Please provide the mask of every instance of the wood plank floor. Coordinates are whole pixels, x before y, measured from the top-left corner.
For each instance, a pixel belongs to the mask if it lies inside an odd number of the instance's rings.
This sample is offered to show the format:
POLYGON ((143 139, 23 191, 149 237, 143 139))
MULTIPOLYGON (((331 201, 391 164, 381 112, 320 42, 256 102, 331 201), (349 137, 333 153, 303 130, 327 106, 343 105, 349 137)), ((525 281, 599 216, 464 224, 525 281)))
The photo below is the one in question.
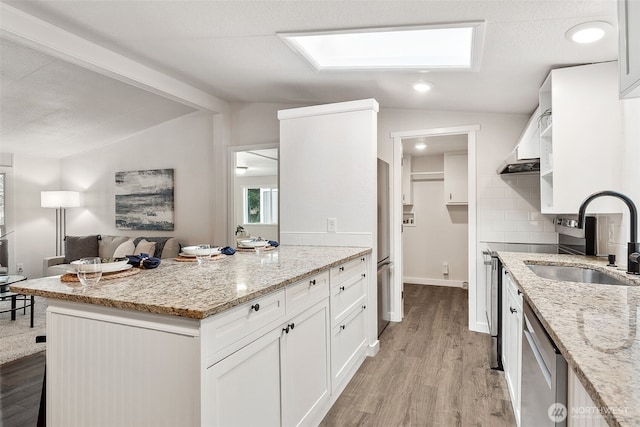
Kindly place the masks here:
POLYGON ((45 351, 4 364, 0 368, 0 427, 32 427, 36 426, 45 365, 45 351))
POLYGON ((390 324, 380 337, 380 351, 377 356, 366 360, 320 425, 324 427, 343 426, 514 426, 515 422, 503 373, 489 369, 488 351, 489 341, 488 335, 468 331, 468 314, 467 291, 460 288, 414 285, 405 285, 405 318, 403 322, 390 324))
MULTIPOLYGON (((405 321, 390 324, 381 336, 381 350, 376 357, 367 359, 321 424, 322 427, 373 426, 389 427, 404 426, 515 426, 503 373, 489 369, 488 352, 489 336, 467 331, 467 291, 462 289, 419 285, 405 285, 405 321)), ((4 365, 0 369, 0 427, 36 426, 37 415, 46 355, 42 352, 4 365)))

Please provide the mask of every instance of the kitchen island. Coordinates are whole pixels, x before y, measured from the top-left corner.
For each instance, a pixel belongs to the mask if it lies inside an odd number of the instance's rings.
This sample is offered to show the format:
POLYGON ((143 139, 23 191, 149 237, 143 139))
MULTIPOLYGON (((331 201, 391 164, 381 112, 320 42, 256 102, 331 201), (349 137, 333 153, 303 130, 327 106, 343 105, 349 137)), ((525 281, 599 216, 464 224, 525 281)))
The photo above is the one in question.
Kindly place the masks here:
POLYGON ((367 348, 365 311, 368 304, 370 248, 281 246, 275 250, 261 253, 241 253, 208 262, 204 266, 164 259, 158 269, 146 270, 127 278, 101 281, 93 286, 62 282, 58 276, 27 281, 13 287, 12 291, 47 297, 47 421, 49 426, 128 425, 208 426, 213 425, 310 425, 321 419, 365 358, 367 348))
POLYGON ((640 343, 637 338, 638 304, 640 300, 640 277, 628 275, 622 270, 607 266, 607 261, 602 258, 566 255, 497 252, 502 263, 560 351, 592 402, 584 401, 572 413, 571 391, 568 412, 574 419, 574 425, 590 425, 585 420, 595 413, 599 413, 610 426, 640 426, 640 343), (590 268, 605 272, 627 283, 629 286, 557 281, 541 278, 530 270, 526 264, 568 265, 590 268))

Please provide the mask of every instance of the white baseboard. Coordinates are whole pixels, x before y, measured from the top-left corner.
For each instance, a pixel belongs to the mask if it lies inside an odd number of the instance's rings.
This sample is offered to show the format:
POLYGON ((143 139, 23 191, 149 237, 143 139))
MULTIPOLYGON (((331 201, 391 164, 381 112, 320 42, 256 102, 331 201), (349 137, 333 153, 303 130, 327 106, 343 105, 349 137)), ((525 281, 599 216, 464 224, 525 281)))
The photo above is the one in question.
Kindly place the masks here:
POLYGON ((464 288, 463 283, 466 283, 466 281, 459 280, 437 279, 417 277, 406 277, 406 275, 403 279, 403 283, 426 285, 444 286, 451 287, 457 287, 464 288))

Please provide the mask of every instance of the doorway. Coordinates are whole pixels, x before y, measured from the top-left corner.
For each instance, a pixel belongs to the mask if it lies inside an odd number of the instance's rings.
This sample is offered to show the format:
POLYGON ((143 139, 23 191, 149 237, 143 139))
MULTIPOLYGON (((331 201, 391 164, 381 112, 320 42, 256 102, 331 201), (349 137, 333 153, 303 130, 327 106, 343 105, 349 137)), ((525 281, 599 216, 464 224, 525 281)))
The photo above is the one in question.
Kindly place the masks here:
MULTIPOLYGON (((463 149, 466 141, 467 169, 468 178, 466 184, 467 188, 466 220, 468 224, 467 231, 467 249, 466 258, 469 295, 469 328, 474 331, 481 330, 478 326, 476 301, 484 301, 484 295, 478 295, 475 260, 477 251, 476 244, 477 227, 476 220, 476 190, 475 186, 476 164, 476 133, 480 128, 478 124, 458 127, 426 129, 421 130, 392 132, 393 144, 393 168, 392 223, 391 238, 392 242, 392 256, 395 267, 392 276, 391 316, 393 321, 401 321, 404 315, 403 310, 403 283, 404 273, 403 232, 405 216, 405 210, 402 198, 402 181, 403 141, 414 145, 420 139, 448 137, 457 136, 448 142, 458 141, 463 149)), ((460 219, 461 214, 457 208, 451 215, 460 219)), ((424 245, 437 244, 433 242, 424 242, 424 245)))

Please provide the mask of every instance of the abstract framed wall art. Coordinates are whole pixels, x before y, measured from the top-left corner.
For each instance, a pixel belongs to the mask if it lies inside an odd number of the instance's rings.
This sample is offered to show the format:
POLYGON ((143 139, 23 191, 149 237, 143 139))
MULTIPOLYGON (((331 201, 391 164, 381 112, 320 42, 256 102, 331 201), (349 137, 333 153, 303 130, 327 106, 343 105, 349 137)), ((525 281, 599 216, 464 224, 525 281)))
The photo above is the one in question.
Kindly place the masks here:
POLYGON ((174 169, 157 169, 150 170, 115 172, 115 216, 116 228, 126 230, 174 231, 174 169))

